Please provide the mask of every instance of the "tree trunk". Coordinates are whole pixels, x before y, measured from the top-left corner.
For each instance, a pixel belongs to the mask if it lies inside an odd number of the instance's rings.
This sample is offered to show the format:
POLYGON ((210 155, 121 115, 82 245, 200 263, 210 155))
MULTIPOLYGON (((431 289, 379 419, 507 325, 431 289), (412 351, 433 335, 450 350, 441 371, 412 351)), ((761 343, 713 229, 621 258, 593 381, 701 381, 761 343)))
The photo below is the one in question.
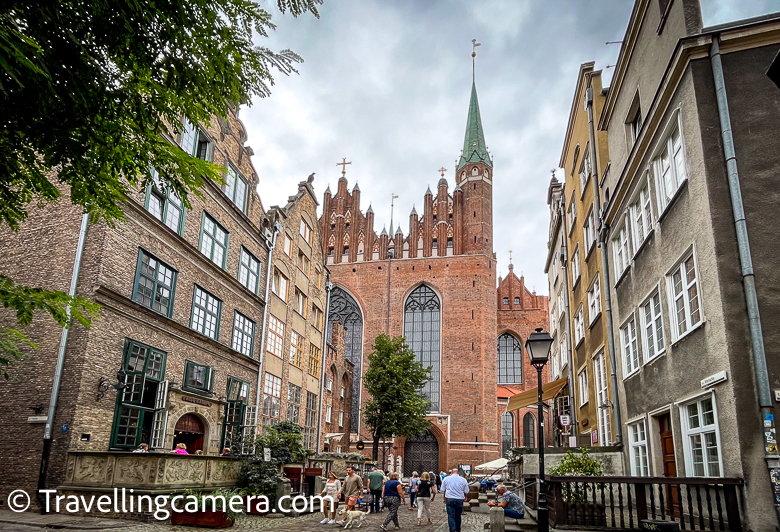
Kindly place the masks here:
POLYGON ((373 435, 373 440, 372 459, 374 462, 378 462, 379 440, 379 436, 376 434, 373 435))

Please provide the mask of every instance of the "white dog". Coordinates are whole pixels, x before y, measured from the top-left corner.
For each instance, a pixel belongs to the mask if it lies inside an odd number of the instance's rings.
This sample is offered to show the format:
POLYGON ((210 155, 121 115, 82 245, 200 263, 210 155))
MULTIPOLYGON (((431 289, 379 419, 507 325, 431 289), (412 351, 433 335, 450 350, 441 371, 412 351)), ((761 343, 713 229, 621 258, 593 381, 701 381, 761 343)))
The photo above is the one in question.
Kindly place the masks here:
POLYGON ((350 511, 347 510, 346 507, 343 507, 338 510, 338 515, 343 516, 346 512, 347 518, 346 523, 344 527, 345 529, 353 526, 356 521, 359 529, 369 512, 364 512, 356 510, 350 511))

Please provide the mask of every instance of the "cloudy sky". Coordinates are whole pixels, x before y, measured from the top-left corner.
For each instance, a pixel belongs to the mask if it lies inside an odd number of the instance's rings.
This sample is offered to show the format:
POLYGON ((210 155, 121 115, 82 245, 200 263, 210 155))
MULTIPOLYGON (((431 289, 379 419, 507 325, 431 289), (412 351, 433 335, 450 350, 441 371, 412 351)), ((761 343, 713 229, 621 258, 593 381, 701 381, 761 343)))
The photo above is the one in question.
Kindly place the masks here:
MULTIPOLYGON (((443 165, 452 191, 455 161, 463 145, 471 82, 471 39, 478 39, 476 81, 486 142, 494 158, 494 242, 499 274, 507 275, 508 250, 513 250, 515 273, 525 275, 527 286, 547 295, 547 279, 544 273, 549 214, 545 198, 551 170, 558 165, 579 64, 593 59, 608 81, 620 47, 605 42, 622 40, 633 3, 629 0, 494 0, 327 0, 320 8, 321 18, 274 15, 277 31, 262 43, 275 50, 290 48, 305 58, 298 75, 278 76, 271 98, 256 101, 242 112, 260 181, 259 190, 264 206, 284 204, 299 182, 316 171, 315 188, 320 199, 327 185, 335 189, 343 156, 353 163, 346 168, 350 188, 359 182, 363 212, 371 202, 376 213, 375 228, 390 224, 390 193, 398 194, 393 218, 408 234, 408 216, 414 204, 419 211, 427 185, 434 189, 443 165)), ((706 26, 780 9, 780 0, 702 0, 706 26)), ((275 0, 267 8, 275 14, 275 0)))

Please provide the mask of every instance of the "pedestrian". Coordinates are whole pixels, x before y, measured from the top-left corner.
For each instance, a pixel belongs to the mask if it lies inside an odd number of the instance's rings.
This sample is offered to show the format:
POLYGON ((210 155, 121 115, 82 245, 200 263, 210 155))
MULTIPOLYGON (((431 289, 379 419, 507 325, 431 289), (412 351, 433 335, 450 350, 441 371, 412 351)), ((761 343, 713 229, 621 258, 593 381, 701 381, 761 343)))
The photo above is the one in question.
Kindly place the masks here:
POLYGON ((461 520, 463 508, 463 504, 469 491, 469 487, 466 479, 460 476, 457 468, 453 468, 450 475, 443 480, 442 489, 444 493, 446 509, 448 516, 449 532, 461 532, 461 520))
POLYGON ((231 449, 229 447, 225 447, 220 455, 222 457, 232 457, 231 449))
POLYGON ((187 448, 186 444, 182 443, 178 443, 172 453, 177 454, 179 454, 188 455, 187 448))
POLYGON ((504 509, 505 518, 506 517, 517 519, 524 519, 524 513, 525 509, 522 501, 518 495, 513 492, 508 490, 505 485, 501 485, 496 488, 497 502, 489 501, 487 506, 496 507, 500 507, 504 509))
POLYGON ((428 524, 432 524, 430 506, 434 499, 437 492, 435 481, 431 480, 431 475, 427 472, 423 472, 419 483, 418 498, 418 503, 417 524, 421 526, 421 520, 424 513, 426 515, 428 524))
POLYGON ((389 513, 384 522, 380 527, 383 530, 387 531, 387 525, 392 521, 395 525, 396 529, 400 528, 397 512, 401 504, 405 502, 402 485, 399 479, 399 475, 396 471, 390 474, 390 480, 384 483, 383 492, 383 500, 384 506, 388 508, 389 513))
POLYGON ((436 486, 437 491, 441 491, 442 480, 441 476, 438 475, 433 472, 430 472, 431 480, 435 480, 436 486))
POLYGON ((134 453, 148 453, 148 451, 149 447, 147 443, 142 443, 138 446, 139 447, 132 452, 134 453))
MULTIPOLYGON (((354 511, 356 505, 360 496, 362 496, 363 490, 363 485, 361 477, 355 474, 353 467, 347 467, 347 475, 339 495, 339 498, 343 492, 348 511, 354 511)), ((345 511, 342 523, 345 523, 347 519, 347 514, 345 511)))
POLYGON ((319 494, 327 499, 322 501, 322 510, 325 517, 319 524, 335 524, 336 511, 339 503, 339 494, 341 490, 341 482, 337 478, 336 474, 331 471, 328 476, 328 480, 321 494, 319 494), (331 513, 329 518, 329 509, 331 513))
POLYGON ((417 507, 416 501, 419 482, 419 476, 417 472, 418 471, 414 471, 409 481, 409 490, 410 506, 409 510, 413 510, 417 507))
POLYGON ((196 456, 203 456, 203 454, 204 454, 202 450, 197 450, 195 453, 196 456))
POLYGON ((380 509, 380 502, 382 494, 382 488, 384 483, 387 479, 383 473, 375 466, 372 466, 371 472, 367 475, 370 494, 371 494, 370 513, 379 513, 380 509))

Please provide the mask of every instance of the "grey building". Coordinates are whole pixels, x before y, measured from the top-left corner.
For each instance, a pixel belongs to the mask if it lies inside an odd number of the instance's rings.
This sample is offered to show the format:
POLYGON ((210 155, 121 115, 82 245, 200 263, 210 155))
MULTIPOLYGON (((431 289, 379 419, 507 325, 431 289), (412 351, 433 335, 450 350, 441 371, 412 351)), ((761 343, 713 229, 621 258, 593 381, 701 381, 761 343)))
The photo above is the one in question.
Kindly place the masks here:
POLYGON ((608 132, 610 162, 601 189, 607 202, 602 215, 609 232, 611 284, 619 379, 627 458, 633 475, 668 476, 736 477, 746 480, 741 504, 749 530, 775 530, 777 523, 774 492, 767 466, 777 465, 777 448, 772 424, 773 400, 767 392, 780 387, 780 332, 774 327, 780 314, 780 272, 774 250, 780 222, 776 214, 780 201, 776 169, 780 168, 780 91, 765 74, 780 49, 780 14, 704 29, 698 0, 638 0, 630 18, 598 129, 608 132), (736 185, 740 186, 745 224, 740 215, 736 185), (766 353, 768 371, 761 371, 761 354, 766 353), (724 155, 731 142, 736 157, 724 155))

